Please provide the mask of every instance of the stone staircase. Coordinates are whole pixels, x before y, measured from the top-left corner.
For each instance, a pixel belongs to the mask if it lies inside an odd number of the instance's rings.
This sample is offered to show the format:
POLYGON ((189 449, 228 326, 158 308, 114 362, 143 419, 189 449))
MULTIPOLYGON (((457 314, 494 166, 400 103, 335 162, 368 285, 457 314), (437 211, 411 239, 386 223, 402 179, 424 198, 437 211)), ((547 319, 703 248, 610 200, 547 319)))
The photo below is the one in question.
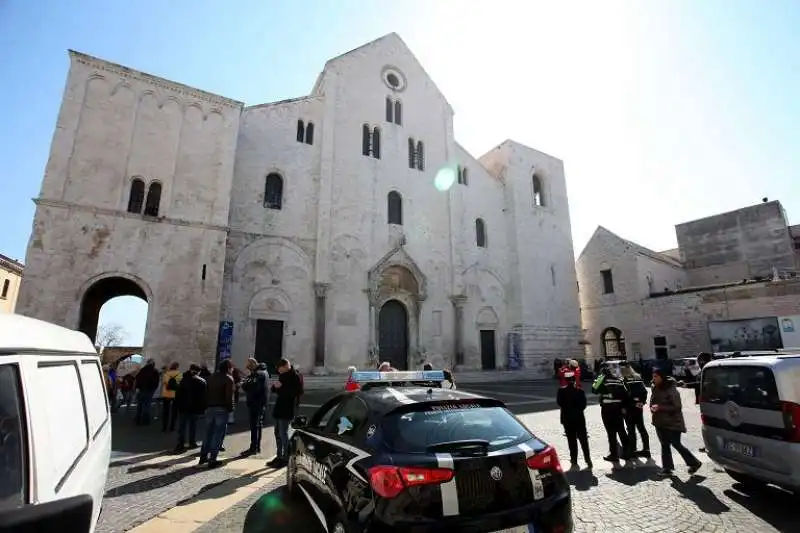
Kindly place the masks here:
MULTIPOLYGON (((454 376, 458 385, 465 385, 471 383, 490 383, 514 381, 547 381, 552 378, 547 377, 543 378, 539 370, 531 369, 522 369, 513 371, 502 370, 490 371, 462 371, 454 372, 454 376)), ((338 390, 343 389, 346 379, 346 375, 329 375, 323 376, 303 373, 305 391, 318 390, 338 390)))

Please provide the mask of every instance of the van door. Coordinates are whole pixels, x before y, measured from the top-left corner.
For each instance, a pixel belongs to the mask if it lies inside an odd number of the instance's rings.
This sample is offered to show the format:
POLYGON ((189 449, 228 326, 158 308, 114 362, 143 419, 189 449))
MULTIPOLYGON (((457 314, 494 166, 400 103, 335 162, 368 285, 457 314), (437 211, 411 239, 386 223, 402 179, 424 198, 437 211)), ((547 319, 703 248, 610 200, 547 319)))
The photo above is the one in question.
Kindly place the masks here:
POLYGON ((30 473, 28 433, 26 415, 26 407, 23 394, 21 371, 16 356, 0 356, 0 514, 25 505, 31 502, 30 487, 30 473))

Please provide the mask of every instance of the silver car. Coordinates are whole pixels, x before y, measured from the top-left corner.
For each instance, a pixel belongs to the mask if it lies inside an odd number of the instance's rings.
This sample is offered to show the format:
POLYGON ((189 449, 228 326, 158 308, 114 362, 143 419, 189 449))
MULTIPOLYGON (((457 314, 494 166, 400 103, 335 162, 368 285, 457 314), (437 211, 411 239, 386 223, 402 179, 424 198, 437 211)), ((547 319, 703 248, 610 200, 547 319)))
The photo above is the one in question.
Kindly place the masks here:
POLYGON ((800 353, 792 354, 775 354, 724 359, 710 362, 703 369, 701 379, 700 406, 703 425, 702 433, 709 457, 723 468, 737 482, 754 487, 769 483, 800 494, 800 353))

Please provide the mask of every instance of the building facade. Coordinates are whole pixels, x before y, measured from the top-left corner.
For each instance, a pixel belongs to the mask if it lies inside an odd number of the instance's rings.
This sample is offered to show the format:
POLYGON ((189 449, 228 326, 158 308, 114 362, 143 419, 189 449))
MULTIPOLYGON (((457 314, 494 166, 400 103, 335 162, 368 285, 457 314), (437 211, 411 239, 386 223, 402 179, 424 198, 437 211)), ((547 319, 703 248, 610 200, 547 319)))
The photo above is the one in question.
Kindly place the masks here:
POLYGON ((701 351, 733 351, 737 350, 800 347, 800 338, 795 333, 794 324, 800 325, 800 279, 795 268, 794 245, 784 211, 778 201, 765 203, 675 226, 680 248, 663 252, 655 252, 625 239, 602 227, 598 228, 576 261, 583 328, 588 357, 592 359, 624 355, 630 359, 675 358, 694 356, 701 351))
POLYGON ((67 85, 34 222, 20 312, 95 334, 99 307, 111 297, 130 293, 149 301, 144 354, 162 360, 210 360, 218 348, 240 365, 250 355, 271 363, 286 355, 302 368, 334 372, 387 359, 397 368, 415 368, 424 360, 466 368, 538 367, 546 372, 552 358, 580 355, 580 318, 564 169, 561 160, 508 140, 477 159, 471 156, 453 138, 453 109, 400 38, 392 33, 327 62, 309 96, 252 107, 72 51, 67 85))
POLYGON ((20 287, 23 275, 24 266, 19 262, 4 255, 0 254, 0 313, 11 313, 15 312, 20 287))

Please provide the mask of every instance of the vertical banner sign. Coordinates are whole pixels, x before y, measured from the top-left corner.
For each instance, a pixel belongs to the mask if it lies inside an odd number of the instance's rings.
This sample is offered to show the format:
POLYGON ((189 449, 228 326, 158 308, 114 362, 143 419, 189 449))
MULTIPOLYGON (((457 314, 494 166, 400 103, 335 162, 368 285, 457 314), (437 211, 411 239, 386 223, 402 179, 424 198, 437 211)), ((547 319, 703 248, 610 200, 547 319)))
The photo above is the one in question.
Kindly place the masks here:
POLYGON ((508 348, 508 370, 518 370, 522 368, 521 349, 521 334, 514 332, 508 333, 508 340, 507 344, 508 348))
POLYGON ((217 351, 217 360, 221 361, 226 359, 230 359, 232 346, 233 330, 234 323, 231 321, 220 321, 217 351))

